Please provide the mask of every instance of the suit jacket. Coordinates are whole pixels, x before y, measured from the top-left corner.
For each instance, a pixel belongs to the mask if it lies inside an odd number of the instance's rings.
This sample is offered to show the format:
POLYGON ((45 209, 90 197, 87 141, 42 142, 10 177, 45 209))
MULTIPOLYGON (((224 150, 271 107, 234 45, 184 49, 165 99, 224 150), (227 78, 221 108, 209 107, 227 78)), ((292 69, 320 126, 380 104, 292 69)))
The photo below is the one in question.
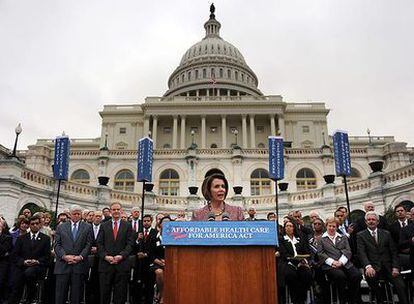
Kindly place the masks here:
MULTIPOLYGON (((294 256, 294 252, 293 248, 292 243, 287 240, 282 236, 279 240, 279 249, 280 257, 281 261, 286 262, 288 262, 289 258, 295 257, 294 256)), ((302 236, 303 237, 298 237, 295 238, 299 241, 295 246, 297 255, 307 254, 311 253, 307 239, 306 239, 302 236)))
POLYGON ((401 231, 400 237, 400 241, 399 245, 400 249, 409 249, 411 265, 412 269, 414 268, 414 241, 412 240, 414 236, 414 222, 411 222, 408 226, 404 227, 401 231))
MULTIPOLYGON (((389 230, 393 239, 395 243, 398 247, 399 250, 403 249, 402 248, 401 249, 399 245, 401 230, 402 232, 402 228, 399 221, 397 219, 397 221, 390 225, 389 230)), ((412 222, 407 220, 408 224, 407 226, 412 222)))
POLYGON ((136 253, 141 252, 146 253, 149 255, 151 247, 151 241, 155 239, 156 238, 158 233, 156 229, 152 228, 150 228, 148 234, 146 238, 145 237, 139 241, 135 243, 134 253, 136 253))
POLYGON ((0 235, 0 264, 3 263, 7 263, 9 259, 10 254, 12 249, 12 237, 8 234, 2 232, 0 235))
POLYGON ((391 236, 390 232, 382 229, 377 229, 377 234, 378 244, 376 243, 369 230, 365 229, 357 234, 357 249, 359 260, 364 269, 367 265, 370 265, 377 271, 384 268, 391 272, 393 268, 399 268, 398 259, 398 254, 397 249, 391 236))
POLYGON ((332 241, 328 236, 323 236, 318 244, 317 253, 320 260, 324 262, 321 267, 324 270, 332 269, 333 268, 325 263, 328 258, 332 258, 334 260, 339 260, 342 255, 346 257, 348 261, 345 263, 344 267, 347 269, 351 268, 353 265, 351 261, 350 262, 352 255, 348 239, 345 235, 338 235, 335 240, 335 245, 332 241))
MULTIPOLYGON (((225 204, 224 208, 224 212, 228 212, 231 221, 243 221, 244 219, 243 211, 241 207, 228 205, 229 204, 225 204)), ((193 211, 192 217, 192 221, 206 221, 208 220, 208 216, 210 212, 208 204, 202 208, 193 211)))
POLYGON ((81 221, 78 222, 78 230, 76 239, 73 239, 72 230, 72 222, 68 221, 58 226, 55 235, 55 244, 54 248, 56 256, 56 261, 54 271, 55 274, 80 273, 86 273, 89 269, 88 257, 91 247, 93 235, 91 225, 85 222, 81 221), (63 259, 63 255, 69 255, 82 256, 83 260, 76 264, 68 264, 63 259))
POLYGON ((100 259, 99 266, 99 272, 105 272, 110 271, 111 268, 114 268, 118 271, 124 272, 128 272, 130 268, 128 260, 128 256, 131 254, 134 241, 136 239, 135 235, 136 234, 132 232, 132 228, 130 223, 120 220, 117 237, 115 240, 113 234, 112 219, 101 224, 99 233, 98 238, 98 254, 100 259), (124 259, 116 265, 112 265, 104 259, 106 255, 112 256, 121 255, 124 259))
POLYGON ((24 261, 28 259, 34 259, 39 261, 40 267, 45 268, 49 266, 50 256, 51 252, 50 237, 40 232, 39 233, 36 239, 33 244, 31 237, 31 232, 26 234, 18 237, 12 254, 12 259, 16 266, 20 268, 24 268, 24 261))

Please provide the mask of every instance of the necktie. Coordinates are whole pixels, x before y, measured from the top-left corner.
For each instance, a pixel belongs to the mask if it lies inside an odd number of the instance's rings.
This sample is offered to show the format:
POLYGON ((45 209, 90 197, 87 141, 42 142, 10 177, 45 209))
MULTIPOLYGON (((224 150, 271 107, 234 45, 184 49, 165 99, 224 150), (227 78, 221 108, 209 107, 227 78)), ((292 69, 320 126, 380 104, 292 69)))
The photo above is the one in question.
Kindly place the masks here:
POLYGON ((76 238, 78 230, 77 227, 77 223, 74 223, 72 231, 72 234, 74 241, 76 238))
POLYGON ((147 239, 148 233, 148 229, 145 229, 144 236, 145 239, 147 239))
POLYGON ((98 226, 96 225, 94 225, 94 234, 95 240, 97 238, 98 230, 98 226))
POLYGON ((34 247, 36 238, 35 234, 33 234, 31 239, 32 247, 33 245, 34 247))
POLYGON ((378 234, 374 231, 373 230, 372 235, 376 244, 378 244, 377 235, 378 234))
POLYGON ((113 232, 113 236, 115 241, 116 240, 118 231, 118 222, 116 221, 114 221, 113 232))
POLYGON ((406 221, 402 222, 402 227, 404 228, 406 226, 406 222, 404 222, 406 221))
POLYGON ((134 221, 133 228, 136 233, 137 230, 137 221, 134 221))

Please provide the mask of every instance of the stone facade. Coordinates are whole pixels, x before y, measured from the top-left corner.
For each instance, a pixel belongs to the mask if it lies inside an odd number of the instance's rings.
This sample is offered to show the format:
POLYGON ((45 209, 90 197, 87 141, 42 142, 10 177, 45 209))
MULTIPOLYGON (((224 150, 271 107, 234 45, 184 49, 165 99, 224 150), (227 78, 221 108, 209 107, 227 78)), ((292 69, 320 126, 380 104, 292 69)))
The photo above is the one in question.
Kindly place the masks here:
MULTIPOLYGON (((153 190, 146 195, 148 213, 163 212, 175 213, 183 209, 189 211, 204 204, 199 192, 190 196, 189 187, 199 187, 209 170, 220 170, 228 178, 230 185, 243 187, 242 194, 236 194, 231 188, 227 202, 245 207, 255 206, 261 218, 275 208, 275 184, 262 176, 268 169, 267 136, 281 134, 288 144, 285 150, 285 178, 282 182, 289 183, 288 190, 280 192, 280 213, 284 216, 289 210, 300 209, 306 213, 313 209, 319 209, 322 215, 328 215, 339 205, 345 205, 343 178, 335 178, 335 183, 327 184, 323 176, 334 174, 332 140, 328 133, 327 118, 329 112, 324 103, 288 103, 279 95, 263 95, 258 88, 258 79, 237 48, 220 37, 219 30, 221 26, 213 12, 205 25, 206 36, 187 51, 168 81, 169 90, 161 97, 147 97, 143 103, 128 105, 105 105, 100 114, 102 118, 101 137, 93 139, 71 139, 70 181, 63 183, 60 209, 67 208, 68 204, 77 203, 89 209, 101 208, 114 201, 121 201, 128 209, 141 203, 142 186, 136 182, 137 140, 150 134, 154 142, 153 190), (127 182, 116 177, 121 172, 131 173, 133 177, 127 182), (165 180, 162 174, 171 169, 178 175, 165 180), (109 185, 98 185, 98 177, 109 177, 109 185)), ((352 164, 354 175, 348 185, 352 209, 359 209, 364 201, 371 200, 383 209, 399 202, 414 200, 414 182, 413 149, 391 137, 350 137, 352 164), (384 163, 382 171, 373 172, 369 164, 376 161, 384 163)), ((0 199, 1 213, 11 220, 25 204, 32 203, 54 210, 56 184, 52 177, 53 139, 39 139, 36 144, 18 153, 20 161, 8 156, 10 151, 0 146, 0 199)))

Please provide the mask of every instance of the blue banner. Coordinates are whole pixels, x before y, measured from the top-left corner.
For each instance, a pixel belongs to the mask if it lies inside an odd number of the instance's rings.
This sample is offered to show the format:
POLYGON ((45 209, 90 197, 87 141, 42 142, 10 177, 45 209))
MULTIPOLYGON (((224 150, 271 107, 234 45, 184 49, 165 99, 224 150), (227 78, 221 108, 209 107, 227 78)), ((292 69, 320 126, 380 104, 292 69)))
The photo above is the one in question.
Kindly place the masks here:
POLYGON ((347 132, 343 131, 336 131, 333 136, 334 153, 335 163, 335 167, 337 176, 351 176, 351 165, 350 148, 349 143, 348 136, 347 132))
POLYGON ((268 136, 269 148, 269 177, 273 180, 280 180, 284 178, 284 151, 283 138, 276 136, 268 136))
POLYGON ((153 141, 149 137, 145 137, 138 141, 138 165, 137 182, 152 182, 152 176, 153 154, 153 141))
POLYGON ((252 245, 273 246, 278 245, 277 230, 275 221, 245 221, 241 222, 233 221, 212 221, 208 222, 166 222, 163 224, 162 245, 185 246, 248 246, 252 245))
POLYGON ((55 179, 60 180, 68 180, 69 159, 70 149, 70 142, 68 136, 58 136, 55 140, 54 158, 53 173, 55 179))

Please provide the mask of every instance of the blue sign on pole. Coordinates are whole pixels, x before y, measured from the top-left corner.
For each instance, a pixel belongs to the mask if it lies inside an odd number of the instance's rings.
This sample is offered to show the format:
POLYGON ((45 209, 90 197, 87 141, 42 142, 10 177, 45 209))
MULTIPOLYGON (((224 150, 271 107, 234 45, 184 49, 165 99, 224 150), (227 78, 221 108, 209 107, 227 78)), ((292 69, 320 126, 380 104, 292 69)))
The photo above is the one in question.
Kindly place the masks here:
POLYGON ((68 136, 58 136, 55 140, 54 160, 53 173, 55 179, 60 180, 68 180, 69 159, 70 151, 70 142, 68 136))
POLYGON ((137 182, 152 182, 152 176, 153 154, 153 141, 149 137, 145 137, 138 141, 138 167, 137 182))
POLYGON ((269 148, 269 177, 273 180, 280 180, 284 178, 284 151, 283 138, 278 136, 268 136, 269 148))
POLYGON ((348 135, 346 131, 336 131, 333 135, 334 154, 335 162, 335 167, 337 176, 351 176, 351 165, 350 148, 349 144, 348 135))
POLYGON ((277 229, 277 223, 274 221, 245 221, 241 222, 235 221, 211 221, 209 222, 167 222, 163 224, 162 241, 162 245, 187 246, 252 246, 256 245, 269 246, 274 246, 278 245, 277 229))

